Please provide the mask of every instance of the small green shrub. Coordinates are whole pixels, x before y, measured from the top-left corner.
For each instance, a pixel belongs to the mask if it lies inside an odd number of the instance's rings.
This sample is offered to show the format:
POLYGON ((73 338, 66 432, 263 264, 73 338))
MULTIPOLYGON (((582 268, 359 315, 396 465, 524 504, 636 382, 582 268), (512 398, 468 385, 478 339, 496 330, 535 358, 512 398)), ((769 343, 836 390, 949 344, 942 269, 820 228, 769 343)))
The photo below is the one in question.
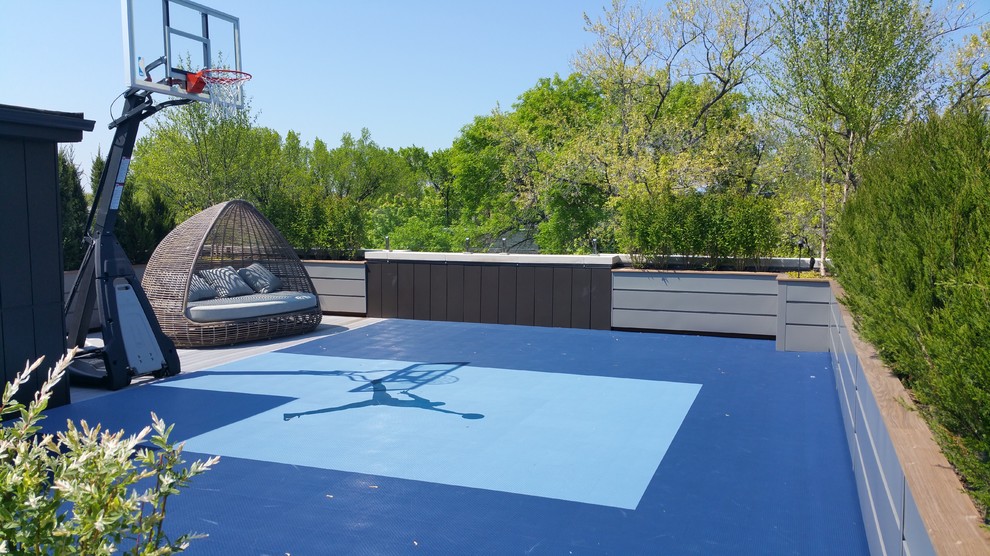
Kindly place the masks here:
POLYGON ((152 413, 152 425, 135 435, 125 436, 123 431, 112 433, 82 421, 77 425, 69 420, 65 431, 54 434, 42 434, 38 423, 43 419, 54 385, 63 379, 71 352, 54 367, 33 400, 26 406, 16 401, 14 396, 40 365, 41 358, 29 366, 5 387, 0 404, 0 417, 18 416, 0 426, 0 553, 104 555, 124 550, 127 554, 164 555, 183 551, 191 540, 202 535, 185 534, 173 540, 164 532, 167 499, 189 484, 191 478, 208 470, 219 461, 217 456, 185 466, 181 458, 182 446, 168 442, 172 428, 152 413), (151 448, 139 447, 150 436, 151 448))
POLYGON ((633 194, 624 199, 620 207, 621 225, 619 232, 620 247, 631 255, 636 266, 667 267, 671 255, 680 255, 697 259, 700 266, 717 269, 731 261, 735 267, 758 266, 760 258, 769 256, 778 243, 779 229, 771 201, 760 197, 735 195, 730 193, 696 193, 681 195, 668 193, 657 195, 633 194))

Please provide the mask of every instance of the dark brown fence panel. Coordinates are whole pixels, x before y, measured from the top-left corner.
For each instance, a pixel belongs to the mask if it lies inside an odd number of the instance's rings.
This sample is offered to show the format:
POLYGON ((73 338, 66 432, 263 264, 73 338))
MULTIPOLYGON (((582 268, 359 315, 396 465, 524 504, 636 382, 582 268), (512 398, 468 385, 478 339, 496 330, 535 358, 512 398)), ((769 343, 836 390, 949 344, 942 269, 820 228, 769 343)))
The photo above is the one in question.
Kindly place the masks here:
POLYGON ((515 323, 521 325, 535 325, 535 268, 531 266, 519 266, 516 272, 516 298, 515 323))
POLYGON ((430 264, 430 308, 429 319, 432 320, 442 321, 447 320, 447 307, 450 302, 447 289, 448 275, 446 265, 438 264, 430 264))
POLYGON ((609 329, 611 321, 611 269, 598 264, 534 263, 520 263, 513 261, 455 262, 409 259, 404 260, 369 260, 368 299, 369 316, 397 317, 415 319, 563 327, 609 329))
POLYGON ((385 265, 381 264, 366 264, 367 272, 367 315, 370 317, 383 317, 382 303, 383 299, 383 288, 382 283, 383 269, 385 265))
POLYGON ((498 268, 498 313, 497 322, 500 324, 516 324, 516 312, 517 290, 516 286, 517 276, 517 267, 513 266, 502 266, 498 268))
POLYGON ((499 267, 490 265, 483 265, 481 268, 481 322, 493 324, 498 322, 498 303, 499 267))
POLYGON ((553 270, 553 290, 552 294, 553 304, 553 310, 552 325, 555 327, 571 327, 571 291, 572 269, 565 267, 555 267, 553 270))
POLYGON ((534 321, 536 326, 553 326, 553 297, 554 283, 553 281, 554 271, 553 267, 545 266, 541 266, 535 268, 535 290, 534 321))
POLYGON ((394 318, 398 316, 398 265, 394 263, 386 263, 382 265, 382 289, 381 316, 387 318, 394 318))
POLYGON ((573 328, 590 328, 591 300, 591 269, 585 268, 574 268, 571 272, 572 277, 571 288, 571 322, 570 326, 573 328))
POLYGON ((595 268, 591 270, 591 287, 590 328, 602 330, 610 330, 611 324, 612 286, 611 269, 595 268))
POLYGON ((414 313, 414 318, 418 320, 430 320, 431 314, 432 282, 431 284, 431 265, 426 263, 418 263, 414 265, 413 299, 414 313))
POLYGON ((415 308, 414 304, 415 296, 415 264, 397 263, 397 317, 405 319, 415 319, 415 308))
POLYGON ((464 322, 481 322, 482 285, 481 274, 482 267, 475 265, 464 265, 464 322))
POLYGON ((465 297, 464 288, 464 265, 458 264, 446 265, 447 273, 447 301, 446 320, 457 322, 462 322, 465 320, 464 311, 464 301, 465 297))

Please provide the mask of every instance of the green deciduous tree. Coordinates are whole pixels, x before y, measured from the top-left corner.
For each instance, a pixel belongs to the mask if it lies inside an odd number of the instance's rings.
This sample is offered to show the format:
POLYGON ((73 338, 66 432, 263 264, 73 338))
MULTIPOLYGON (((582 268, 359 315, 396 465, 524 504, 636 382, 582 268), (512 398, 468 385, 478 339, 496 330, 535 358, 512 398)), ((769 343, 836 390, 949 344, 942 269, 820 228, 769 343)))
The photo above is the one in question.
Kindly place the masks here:
POLYGON ((765 72, 769 92, 766 107, 786 125, 799 132, 816 154, 819 212, 820 257, 826 259, 831 216, 835 213, 829 202, 836 187, 841 191, 841 204, 858 188, 861 159, 919 110, 917 102, 930 84, 932 62, 939 50, 941 26, 932 15, 930 3, 920 4, 914 0, 783 0, 772 9, 776 25, 773 40, 775 54, 765 72))
POLYGON ((760 55, 765 51, 768 24, 757 1, 720 2, 712 0, 673 0, 661 9, 647 11, 641 5, 615 0, 602 17, 594 21, 586 15, 586 28, 596 36, 596 42, 577 56, 576 67, 598 87, 606 100, 606 114, 600 129, 594 136, 611 191, 619 193, 631 188, 643 188, 650 193, 672 188, 682 191, 710 187, 734 173, 744 181, 752 172, 740 170, 739 157, 752 153, 751 121, 745 117, 745 103, 739 94, 752 76, 760 55))

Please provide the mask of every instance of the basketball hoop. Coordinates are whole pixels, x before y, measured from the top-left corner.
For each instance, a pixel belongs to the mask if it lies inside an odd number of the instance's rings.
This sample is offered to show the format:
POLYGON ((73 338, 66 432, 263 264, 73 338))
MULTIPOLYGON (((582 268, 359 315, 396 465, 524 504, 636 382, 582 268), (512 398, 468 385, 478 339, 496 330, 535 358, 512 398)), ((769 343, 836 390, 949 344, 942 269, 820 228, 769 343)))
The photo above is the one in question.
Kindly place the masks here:
POLYGON ((238 110, 241 98, 241 86, 253 77, 250 73, 236 70, 221 68, 206 68, 190 76, 188 91, 197 93, 208 87, 210 96, 211 110, 214 115, 221 118, 228 118, 233 116, 238 110))

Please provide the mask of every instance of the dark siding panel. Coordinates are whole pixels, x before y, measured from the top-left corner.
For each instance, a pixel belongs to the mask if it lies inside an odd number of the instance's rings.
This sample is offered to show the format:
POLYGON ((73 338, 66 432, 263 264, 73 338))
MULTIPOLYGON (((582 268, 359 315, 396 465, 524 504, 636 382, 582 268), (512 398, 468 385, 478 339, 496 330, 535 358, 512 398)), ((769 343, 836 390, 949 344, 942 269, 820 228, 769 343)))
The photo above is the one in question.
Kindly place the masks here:
POLYGON ((572 268, 572 275, 571 318, 571 327, 585 329, 590 328, 591 294, 591 270, 587 268, 572 268))
POLYGON ((430 267, 430 310, 429 319, 440 321, 447 320, 447 307, 449 302, 447 288, 447 281, 448 275, 447 266, 442 264, 432 264, 430 267))
POLYGON ((498 266, 484 265, 481 269, 481 322, 486 323, 498 323, 499 271, 498 266))
POLYGON ((414 304, 415 292, 415 265, 408 263, 396 263, 397 271, 397 298, 398 302, 397 313, 397 318, 407 319, 411 319, 415 318, 415 308, 414 304))
POLYGON ((12 381, 16 373, 16 369, 6 364, 6 351, 4 345, 4 326, 3 311, 0 311, 0 379, 6 384, 12 381))
POLYGON ((516 324, 525 325, 534 325, 534 299, 535 277, 535 268, 531 266, 521 266, 517 268, 516 295, 516 324))
MULTIPOLYGON (((62 259, 58 207, 60 200, 55 162, 57 154, 55 144, 44 142, 26 142, 25 151, 25 161, 27 184, 26 214, 31 253, 30 267, 33 304, 61 303, 63 294, 62 283, 62 259)), ((46 333, 61 337, 60 330, 52 329, 46 333)), ((20 237, 14 240, 24 242, 20 237)), ((51 361, 50 355, 45 361, 51 361)))
POLYGON ((591 270, 592 274, 591 281, 591 318, 590 325, 591 329, 607 330, 611 328, 611 269, 600 269, 596 268, 591 270))
POLYGON ((446 319, 455 322, 463 322, 465 319, 465 310, 464 265, 456 264, 447 265, 447 308, 446 319))
POLYGON ((464 265, 464 322, 481 322, 481 267, 473 265, 464 265))
POLYGON ((553 272, 553 317, 552 322, 554 327, 570 327, 571 323, 571 291, 572 269, 565 267, 554 267, 553 272))
POLYGON ((382 317, 382 264, 369 262, 366 266, 367 270, 367 280, 366 284, 367 302, 367 317, 382 317))
MULTIPOLYGON (((32 299, 30 243, 28 237, 27 190, 24 162, 24 142, 0 139, 0 153, 3 153, 4 162, 0 164, 0 210, 0 237, 4 238, 4 244, 0 251, 0 308, 4 309, 29 305, 32 299)), ((7 319, 8 325, 16 321, 8 315, 7 319)), ((18 349, 11 345, 7 344, 8 350, 18 349)))
MULTIPOLYGON (((4 345, 5 353, 4 365, 9 379, 24 370, 26 363, 30 360, 36 359, 34 340, 34 324, 33 311, 31 306, 7 307, 3 312, 5 324, 1 341, 4 345)), ((27 403, 33 398, 34 392, 40 389, 39 373, 35 372, 21 388, 15 398, 23 403, 27 403)))
POLYGON ((413 302, 414 308, 414 318, 418 320, 430 320, 431 298, 431 281, 430 277, 431 269, 431 265, 427 263, 418 263, 414 265, 414 298, 413 302))
POLYGON ((398 271, 396 263, 384 263, 382 266, 382 312, 381 316, 387 318, 394 318, 398 316, 398 271))
MULTIPOLYGON (((42 384, 49 368, 53 366, 60 359, 64 352, 64 321, 61 301, 34 306, 34 321, 35 353, 39 356, 44 355, 45 359, 42 365, 43 372, 36 373, 38 388, 42 384)), ((61 380, 53 390, 50 405, 53 407, 69 403, 69 380, 61 380)))
POLYGON ((540 266, 535 268, 534 309, 534 324, 537 326, 544 326, 548 327, 553 325, 553 268, 548 266, 540 266))
POLYGON ((511 266, 503 266, 498 268, 498 324, 516 324, 516 300, 517 290, 516 286, 517 274, 517 267, 511 266))

